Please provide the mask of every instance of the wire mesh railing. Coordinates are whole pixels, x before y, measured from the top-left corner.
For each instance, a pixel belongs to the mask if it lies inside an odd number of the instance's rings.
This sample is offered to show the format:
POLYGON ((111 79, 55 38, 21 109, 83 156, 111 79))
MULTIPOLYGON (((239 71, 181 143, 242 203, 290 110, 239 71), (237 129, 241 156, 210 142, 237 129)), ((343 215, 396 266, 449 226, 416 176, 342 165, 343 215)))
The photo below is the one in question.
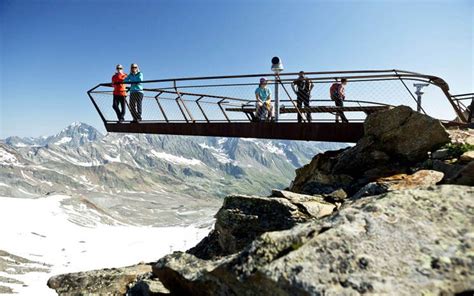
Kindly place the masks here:
MULTIPOLYGON (((474 93, 465 93, 467 94, 463 94, 453 95, 452 98, 454 102, 458 107, 461 111, 462 109, 465 116, 467 122, 470 123, 474 121, 474 93)), ((460 121, 459 117, 457 120, 460 121)))
MULTIPOLYGON (((141 103, 141 122, 177 123, 244 122, 253 121, 256 110, 255 90, 259 85, 258 81, 260 77, 267 78, 273 105, 278 93, 279 109, 278 122, 298 122, 298 116, 306 123, 311 116, 311 122, 333 122, 342 111, 349 122, 361 122, 372 111, 399 105, 406 105, 416 109, 418 101, 414 92, 413 83, 423 82, 434 86, 425 94, 421 111, 438 118, 448 120, 458 116, 463 122, 468 121, 465 112, 468 108, 463 102, 464 97, 451 97, 448 86, 442 79, 433 76, 398 70, 365 70, 361 71, 311 72, 304 74, 312 83, 309 106, 301 103, 292 87, 293 81, 298 78, 298 73, 262 74, 231 76, 182 78, 142 81, 143 97, 141 103), (344 106, 338 106, 331 100, 329 92, 331 85, 343 78, 347 79, 344 106)), ((113 95, 113 85, 109 83, 102 83, 87 92, 104 123, 116 123, 119 119, 112 107, 113 95)), ((132 101, 129 92, 126 98, 126 112, 123 123, 129 123, 134 121, 132 101)))

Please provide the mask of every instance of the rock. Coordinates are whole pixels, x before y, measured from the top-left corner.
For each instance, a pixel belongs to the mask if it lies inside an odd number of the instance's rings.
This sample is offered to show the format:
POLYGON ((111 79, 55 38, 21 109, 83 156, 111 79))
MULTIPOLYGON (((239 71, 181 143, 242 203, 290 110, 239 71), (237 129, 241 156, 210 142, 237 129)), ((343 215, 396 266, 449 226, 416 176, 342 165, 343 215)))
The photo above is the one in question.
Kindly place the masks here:
POLYGON ((432 170, 420 170, 411 175, 403 174, 399 174, 385 178, 381 178, 374 182, 367 184, 352 197, 354 199, 360 198, 365 196, 376 195, 384 193, 390 191, 410 189, 421 188, 426 188, 435 185, 443 179, 444 173, 432 170))
POLYGON ((116 268, 66 274, 54 276, 49 279, 47 284, 50 288, 55 290, 60 295, 88 295, 92 294, 105 295, 124 295, 127 291, 128 285, 138 280, 138 278, 151 272, 152 269, 150 264, 139 264, 137 265, 120 268, 116 268))
POLYGON ((474 161, 474 150, 464 152, 459 158, 459 161, 463 163, 467 163, 473 161, 474 161))
POLYGON ((448 149, 441 149, 434 151, 432 154, 432 158, 435 159, 445 159, 449 158, 449 154, 448 149))
POLYGON ((379 150, 391 155, 396 155, 411 161, 420 161, 426 158, 428 152, 449 142, 449 135, 439 120, 433 118, 414 111, 409 107, 405 106, 399 106, 390 110, 374 113, 368 116, 364 124, 365 136, 372 138, 376 146, 381 146, 379 150))
POLYGON ((270 231, 292 228, 295 224, 317 219, 332 214, 337 206, 324 200, 323 196, 315 196, 300 194, 284 190, 273 190, 272 197, 266 197, 239 195, 227 196, 222 207, 216 215, 216 223, 213 231, 199 243, 194 247, 186 252, 202 259, 210 259, 234 253, 240 251, 262 233, 270 231))
POLYGON ((451 143, 456 144, 465 144, 474 145, 474 129, 470 128, 471 129, 454 129, 448 130, 448 131, 450 135, 451 143))
POLYGON ((339 150, 337 151, 330 151, 319 154, 314 157, 310 163, 296 170, 296 176, 290 188, 291 191, 295 192, 311 194, 328 194, 342 187, 348 186, 353 180, 353 178, 347 175, 336 175, 332 173, 332 171, 334 164, 337 160, 337 156, 345 150, 339 150))
POLYGON ((207 277, 206 275, 216 268, 222 261, 218 260, 202 260, 190 254, 181 252, 174 252, 173 254, 165 256, 156 263, 153 267, 153 274, 159 278, 161 282, 165 281, 167 283, 164 287, 173 287, 170 291, 173 295, 219 295, 212 293, 217 290, 212 282, 212 277, 207 277), (179 273, 174 271, 179 269, 179 273))
POLYGON ((400 174, 385 178, 381 178, 377 180, 377 183, 386 185, 389 191, 411 189, 420 188, 424 188, 435 185, 443 179, 444 173, 432 170, 420 170, 410 175, 404 174, 400 174))
POLYGON ((328 194, 324 194, 323 196, 325 200, 332 203, 339 202, 343 202, 348 196, 346 192, 342 189, 338 189, 328 194))
POLYGON ((284 190, 272 190, 272 197, 282 197, 288 199, 292 203, 296 205, 299 209, 301 211, 314 218, 321 218, 332 214, 336 206, 332 203, 326 202, 323 196, 315 196, 299 194, 284 190))
POLYGON ((449 142, 449 134, 438 120, 416 112, 405 106, 400 106, 392 109, 375 113, 368 116, 364 124, 365 134, 355 146, 343 150, 327 152, 315 156, 309 164, 296 170, 296 176, 290 188, 293 192, 308 194, 328 194, 336 190, 342 189, 350 195, 354 194, 367 184, 375 181, 379 178, 392 176, 398 174, 405 174, 411 171, 411 167, 428 159, 428 152, 432 151, 449 142))
POLYGON ((332 214, 336 206, 333 204, 326 202, 322 196, 314 196, 299 194, 282 190, 274 190, 272 197, 265 197, 238 195, 230 196, 226 197, 223 205, 216 215, 215 229, 196 246, 187 252, 201 259, 209 259, 238 252, 253 241, 257 237, 263 233, 276 230, 288 229, 292 227, 296 224, 320 218, 332 214))
POLYGON ((458 172, 453 178, 448 180, 447 183, 454 184, 463 185, 474 186, 474 161, 471 161, 458 172))
POLYGON ((370 182, 364 186, 356 193, 350 198, 353 199, 358 199, 363 197, 370 196, 379 195, 388 192, 388 188, 386 184, 382 184, 375 182, 370 182))
POLYGON ((465 186, 442 185, 423 189, 416 189, 391 192, 346 203, 337 214, 320 220, 299 224, 290 229, 264 233, 241 252, 215 260, 201 260, 190 254, 176 253, 163 257, 153 268, 153 272, 173 294, 184 295, 356 295, 368 293, 377 295, 408 295, 430 294, 437 295, 451 295, 474 291, 474 235, 472 228, 474 210, 472 206, 473 188, 465 186))
POLYGON ((432 169, 443 173, 445 176, 444 178, 447 180, 451 179, 459 173, 464 167, 465 166, 459 163, 449 163, 446 161, 437 160, 433 160, 431 165, 429 167, 433 168, 432 169))
POLYGON ((272 198, 252 196, 240 196, 239 195, 226 197, 223 205, 216 215, 215 229, 219 235, 218 240, 224 254, 229 254, 234 253, 240 250, 252 241, 256 237, 264 232, 290 228, 296 224, 306 221, 310 218, 306 213, 301 212, 297 206, 284 198, 272 198))
POLYGON ((157 296, 170 295, 169 290, 165 288, 163 284, 156 278, 152 278, 149 276, 145 278, 137 281, 129 290, 126 296, 157 296))

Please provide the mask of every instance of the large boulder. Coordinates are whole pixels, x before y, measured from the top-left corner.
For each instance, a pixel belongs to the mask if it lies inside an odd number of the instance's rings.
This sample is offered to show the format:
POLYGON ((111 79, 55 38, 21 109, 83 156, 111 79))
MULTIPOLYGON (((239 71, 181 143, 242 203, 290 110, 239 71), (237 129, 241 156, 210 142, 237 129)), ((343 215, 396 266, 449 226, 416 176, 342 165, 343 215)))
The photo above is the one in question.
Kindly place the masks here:
POLYGON ((428 153, 437 149, 450 141, 449 134, 438 120, 416 112, 405 106, 400 106, 392 109, 375 113, 368 116, 364 124, 365 133, 355 146, 342 150, 328 152, 315 156, 309 164, 296 170, 296 177, 290 187, 291 191, 308 194, 326 194, 337 189, 342 189, 351 194, 355 193, 368 183, 372 182, 381 177, 388 177, 393 175, 410 173, 412 167, 428 158, 428 153))
POLYGON ((373 141, 377 148, 392 156, 400 157, 409 161, 420 161, 426 158, 428 152, 450 141, 448 133, 442 125, 440 121, 429 116, 413 111, 410 107, 404 106, 398 106, 396 108, 371 114, 364 123, 365 137, 370 137, 373 141))
POLYGON ((327 202, 320 196, 313 196, 297 194, 293 192, 274 190, 272 196, 267 197, 236 195, 226 197, 222 207, 216 215, 215 229, 195 247, 187 251, 203 259, 208 259, 219 256, 231 254, 239 251, 249 244, 257 237, 265 232, 286 229, 290 228, 297 224, 320 218, 331 214, 337 206, 327 202))
MULTIPOLYGON (((60 295, 125 295, 129 289, 129 285, 137 281, 151 272, 151 264, 139 264, 133 266, 118 268, 107 269, 65 274, 54 276, 49 279, 47 284, 50 288, 55 290, 60 295)), ((166 293, 168 291, 164 288, 162 292, 166 293)))
POLYGON ((439 295, 468 295, 474 291, 474 241, 473 226, 474 208, 472 204, 474 188, 465 186, 443 185, 429 188, 390 192, 379 196, 373 196, 346 203, 336 215, 316 221, 297 225, 288 230, 265 233, 239 253, 215 260, 202 260, 190 254, 178 252, 161 258, 153 268, 153 272, 173 294, 182 295, 356 295, 367 293, 378 295, 418 295, 422 294, 439 295))
POLYGON ((338 160, 338 156, 346 149, 335 151, 329 151, 318 154, 312 159, 310 163, 300 168, 296 169, 296 176, 290 187, 290 191, 312 194, 328 194, 340 188, 344 188, 353 182, 353 178, 351 176, 343 174, 333 174, 333 169, 338 160))

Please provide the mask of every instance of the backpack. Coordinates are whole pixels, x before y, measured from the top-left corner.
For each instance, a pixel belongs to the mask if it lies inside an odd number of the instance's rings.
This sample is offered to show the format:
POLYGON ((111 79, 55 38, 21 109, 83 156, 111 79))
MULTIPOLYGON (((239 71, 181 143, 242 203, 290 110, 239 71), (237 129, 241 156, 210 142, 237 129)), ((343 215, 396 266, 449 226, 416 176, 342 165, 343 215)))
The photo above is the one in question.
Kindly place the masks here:
POLYGON ((330 88, 330 93, 331 99, 339 99, 340 97, 340 90, 341 84, 339 83, 334 83, 330 88))

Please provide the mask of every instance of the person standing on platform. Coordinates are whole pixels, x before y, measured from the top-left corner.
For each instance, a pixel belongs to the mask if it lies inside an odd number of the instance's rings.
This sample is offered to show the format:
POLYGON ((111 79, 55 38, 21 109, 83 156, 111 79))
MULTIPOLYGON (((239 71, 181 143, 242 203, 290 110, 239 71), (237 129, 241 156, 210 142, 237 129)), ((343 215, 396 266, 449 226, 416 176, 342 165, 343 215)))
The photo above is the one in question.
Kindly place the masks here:
MULTIPOLYGON (((299 109, 303 107, 308 109, 310 108, 310 104, 311 92, 314 86, 311 80, 305 77, 304 71, 300 71, 298 79, 294 80, 291 86, 293 90, 297 96, 297 108, 299 109)), ((311 111, 307 110, 306 115, 307 122, 311 122, 311 111)), ((298 112, 298 122, 301 123, 302 121, 302 112, 298 112)))
MULTIPOLYGON (((343 102, 345 99, 345 87, 347 84, 347 80, 346 78, 342 78, 340 83, 338 82, 335 83, 331 85, 330 90, 330 96, 333 101, 335 101, 335 105, 339 107, 343 107, 343 102)), ((336 115, 336 122, 339 122, 339 117, 341 118, 342 122, 348 123, 348 120, 342 111, 338 111, 336 115)))
POLYGON ((112 78, 112 82, 114 90, 113 91, 113 108, 116 113, 119 123, 123 122, 126 112, 126 95, 127 97, 126 89, 126 85, 122 83, 127 76, 123 71, 123 66, 119 64, 116 67, 116 72, 112 78))
POLYGON ((138 122, 142 120, 142 102, 144 94, 143 93, 143 87, 141 82, 143 81, 143 75, 140 71, 138 64, 131 64, 131 68, 130 73, 123 81, 131 84, 129 89, 130 93, 130 107, 132 116, 134 122, 138 122))

